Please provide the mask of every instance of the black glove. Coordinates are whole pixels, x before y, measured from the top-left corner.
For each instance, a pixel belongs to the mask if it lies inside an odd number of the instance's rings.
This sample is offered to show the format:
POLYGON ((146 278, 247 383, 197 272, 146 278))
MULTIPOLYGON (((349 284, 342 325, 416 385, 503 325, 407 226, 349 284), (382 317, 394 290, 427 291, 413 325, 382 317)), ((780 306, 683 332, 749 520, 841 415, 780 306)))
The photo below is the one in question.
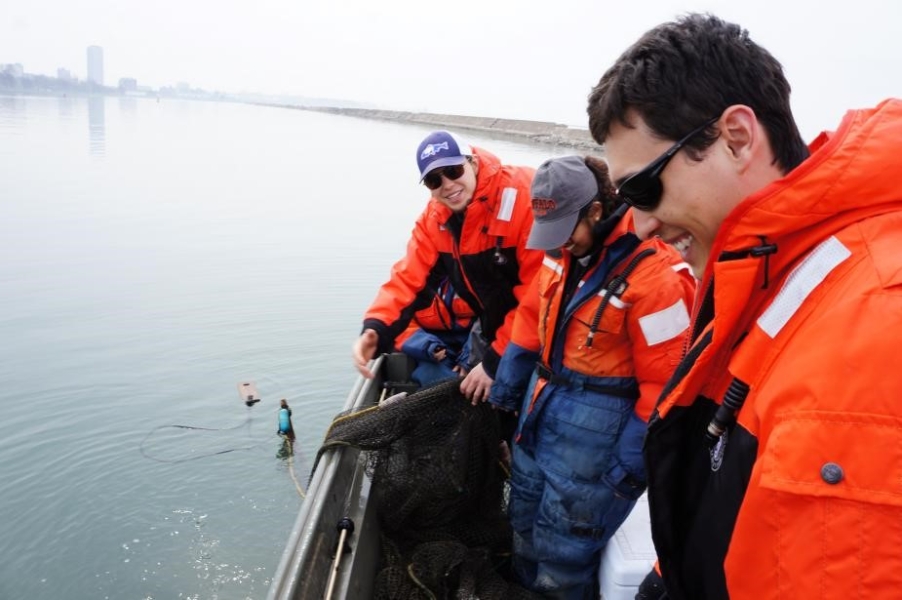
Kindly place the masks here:
POLYGON ((634 600, 667 600, 668 596, 664 587, 663 581, 661 577, 653 567, 652 569, 646 576, 639 587, 634 600))

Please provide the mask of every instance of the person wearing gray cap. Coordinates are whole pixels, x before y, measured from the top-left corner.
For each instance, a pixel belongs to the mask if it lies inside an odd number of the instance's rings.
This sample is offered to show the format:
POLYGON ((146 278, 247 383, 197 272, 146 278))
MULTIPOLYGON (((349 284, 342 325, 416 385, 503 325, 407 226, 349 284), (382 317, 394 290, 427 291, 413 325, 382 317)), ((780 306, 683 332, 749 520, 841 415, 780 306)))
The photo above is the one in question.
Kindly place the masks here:
POLYGON ((634 232, 631 210, 620 201, 608 178, 606 164, 599 159, 568 156, 545 161, 538 169, 530 190, 534 221, 526 247, 545 250, 543 265, 518 310, 511 339, 499 365, 488 401, 502 410, 520 412, 512 447, 512 469, 509 514, 514 531, 513 570, 520 584, 554 598, 597 598, 597 573, 602 549, 627 516, 646 486, 641 451, 646 424, 657 398, 681 356, 696 282, 677 251, 656 238, 641 242, 634 232))

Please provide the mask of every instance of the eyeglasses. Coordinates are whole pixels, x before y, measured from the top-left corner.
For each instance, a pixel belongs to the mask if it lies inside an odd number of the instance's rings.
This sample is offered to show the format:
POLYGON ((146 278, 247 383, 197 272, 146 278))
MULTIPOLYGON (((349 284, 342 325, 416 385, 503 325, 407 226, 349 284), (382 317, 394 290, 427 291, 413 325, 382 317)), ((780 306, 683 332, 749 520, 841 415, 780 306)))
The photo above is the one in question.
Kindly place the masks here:
POLYGON ((665 152, 641 170, 630 177, 620 185, 617 191, 618 195, 628 204, 639 210, 646 211, 652 211, 660 204, 663 192, 663 185, 659 177, 670 161, 681 148, 693 138, 719 119, 719 116, 709 120, 678 141, 665 152))
POLYGON ((463 164, 459 165, 453 165, 440 168, 431 171, 423 178, 423 182, 426 187, 431 190, 435 190, 442 186, 442 175, 450 181, 458 180, 464 173, 465 168, 463 164))

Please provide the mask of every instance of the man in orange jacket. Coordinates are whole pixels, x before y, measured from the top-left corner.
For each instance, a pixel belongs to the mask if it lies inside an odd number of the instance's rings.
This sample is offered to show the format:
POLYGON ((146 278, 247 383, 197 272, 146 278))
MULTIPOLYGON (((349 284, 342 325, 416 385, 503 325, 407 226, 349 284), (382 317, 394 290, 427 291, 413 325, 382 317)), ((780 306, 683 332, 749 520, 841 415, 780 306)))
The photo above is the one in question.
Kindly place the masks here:
POLYGON ((461 384, 461 391, 476 403, 487 398, 501 356, 509 340, 516 307, 541 264, 543 252, 526 249, 525 244, 532 224, 529 191, 534 172, 533 168, 502 165, 497 157, 481 148, 471 147, 458 136, 446 131, 434 131, 421 142, 416 153, 420 180, 431 192, 430 200, 416 222, 405 256, 392 267, 391 277, 380 289, 375 300, 365 314, 362 333, 353 346, 352 355, 356 367, 366 377, 372 376, 367 364, 377 353, 392 351, 396 337, 406 329, 414 313, 432 301, 429 287, 447 276, 458 295, 466 301, 478 318, 487 345, 480 363, 474 366, 461 384))
POLYGON ((684 358, 665 388, 650 422, 644 448, 653 537, 669 599, 703 600, 899 598, 902 587, 902 372, 898 367, 897 331, 902 331, 902 185, 898 173, 902 144, 902 102, 891 99, 870 110, 850 111, 835 132, 821 134, 809 147, 804 144, 790 110, 790 88, 778 61, 739 27, 712 16, 693 14, 650 30, 608 69, 590 95, 588 110, 593 138, 605 145, 611 176, 621 197, 636 209, 636 230, 645 237, 658 236, 678 249, 701 281, 684 358))

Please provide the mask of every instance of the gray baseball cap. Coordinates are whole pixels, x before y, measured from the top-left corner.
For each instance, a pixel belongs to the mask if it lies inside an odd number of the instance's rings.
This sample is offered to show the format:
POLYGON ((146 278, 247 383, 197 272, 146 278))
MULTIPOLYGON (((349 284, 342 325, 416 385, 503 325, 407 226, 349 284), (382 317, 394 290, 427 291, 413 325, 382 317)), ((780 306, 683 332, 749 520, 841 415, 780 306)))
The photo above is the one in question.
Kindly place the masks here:
POLYGON ((585 163, 583 157, 574 155, 546 160, 537 170, 531 186, 531 197, 534 222, 526 246, 530 249, 552 250, 559 248, 565 244, 577 225, 580 210, 589 204, 598 194, 598 188, 595 176, 585 163))

